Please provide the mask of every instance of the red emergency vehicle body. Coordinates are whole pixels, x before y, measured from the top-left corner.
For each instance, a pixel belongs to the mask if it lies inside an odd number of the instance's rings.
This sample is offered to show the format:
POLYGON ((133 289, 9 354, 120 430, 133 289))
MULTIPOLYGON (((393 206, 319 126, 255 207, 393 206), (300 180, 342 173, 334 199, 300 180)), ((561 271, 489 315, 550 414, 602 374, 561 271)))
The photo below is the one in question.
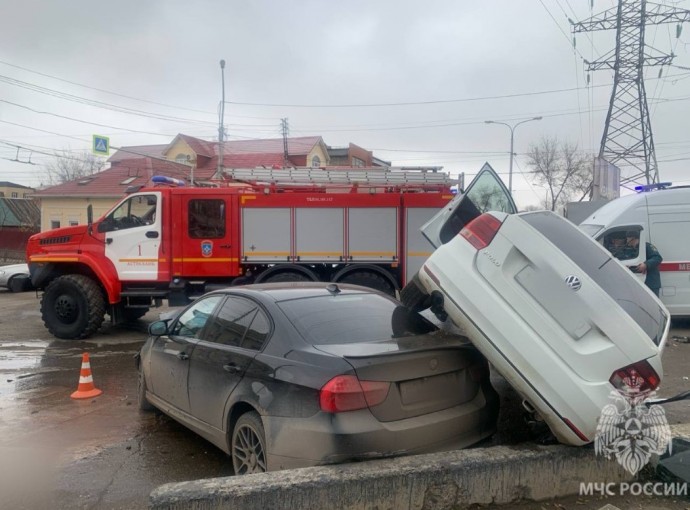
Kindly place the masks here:
POLYGON ((137 319, 166 298, 172 306, 186 304, 190 298, 212 289, 237 283, 284 281, 332 281, 365 285, 393 294, 413 276, 433 250, 418 229, 452 198, 449 188, 425 191, 396 188, 336 188, 312 190, 241 186, 202 188, 156 186, 142 189, 127 196, 108 213, 91 225, 70 227, 43 232, 32 237, 26 250, 34 286, 44 290, 41 307, 44 322, 51 332, 61 338, 83 338, 92 334, 100 327, 105 312, 116 322, 137 319))

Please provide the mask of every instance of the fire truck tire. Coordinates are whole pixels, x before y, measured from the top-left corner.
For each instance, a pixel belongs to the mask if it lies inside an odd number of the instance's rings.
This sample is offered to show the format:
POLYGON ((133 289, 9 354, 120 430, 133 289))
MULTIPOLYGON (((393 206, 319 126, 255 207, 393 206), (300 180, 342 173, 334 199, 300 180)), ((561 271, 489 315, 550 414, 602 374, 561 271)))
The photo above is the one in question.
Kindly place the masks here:
POLYGON ((400 301, 408 308, 417 312, 425 310, 431 306, 431 297, 422 288, 418 281, 418 277, 416 276, 404 287, 400 293, 400 301))
POLYGON ((346 275, 339 280, 339 283, 358 285, 368 287, 392 296, 395 296, 395 287, 381 275, 370 271, 357 271, 346 275))
POLYGON ((104 319, 105 309, 105 300, 100 288, 91 278, 81 275, 63 275, 52 281, 46 289, 41 300, 41 312, 44 323, 49 332, 59 339, 81 339, 89 337, 99 329, 104 319))
POLYGON ((282 272, 269 276, 260 283, 292 282, 307 282, 312 281, 307 275, 293 271, 288 271, 282 272))

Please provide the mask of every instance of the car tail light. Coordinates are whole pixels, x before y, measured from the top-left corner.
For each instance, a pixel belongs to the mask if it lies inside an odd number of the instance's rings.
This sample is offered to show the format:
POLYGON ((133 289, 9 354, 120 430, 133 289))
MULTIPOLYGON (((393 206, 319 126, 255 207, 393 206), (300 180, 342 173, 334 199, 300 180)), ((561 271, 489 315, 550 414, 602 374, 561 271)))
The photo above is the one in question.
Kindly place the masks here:
POLYGON ((488 213, 484 213, 470 222, 460 231, 460 235, 468 241, 478 250, 483 248, 490 244, 493 239, 500 228, 502 224, 501 220, 488 213))
POLYGON ((339 375, 327 382, 321 389, 319 394, 320 406, 323 411, 333 413, 358 410, 377 405, 383 402, 387 396, 390 387, 390 383, 381 381, 360 381, 355 375, 339 375))
POLYGON ((562 419, 571 430, 582 440, 587 443, 591 442, 570 420, 566 418, 562 418, 562 419))
POLYGON ((616 389, 624 391, 626 387, 633 391, 642 393, 655 390, 660 385, 660 379, 657 373, 647 361, 644 360, 617 370, 613 373, 609 381, 616 389))

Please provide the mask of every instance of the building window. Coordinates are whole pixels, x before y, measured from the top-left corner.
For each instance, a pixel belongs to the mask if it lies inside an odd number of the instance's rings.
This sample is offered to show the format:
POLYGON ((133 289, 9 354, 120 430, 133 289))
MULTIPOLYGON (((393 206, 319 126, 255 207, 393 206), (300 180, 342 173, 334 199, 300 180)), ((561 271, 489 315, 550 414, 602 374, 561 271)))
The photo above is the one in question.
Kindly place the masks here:
POLYGON ((365 161, 361 159, 356 157, 352 157, 352 166, 355 167, 364 167, 365 165, 365 161))
POLYGON ((189 163, 191 159, 188 155, 180 153, 176 156, 175 160, 177 163, 184 164, 189 164, 189 163))
POLYGON ((5 197, 5 193, 2 191, 0 191, 0 197, 5 197))
POLYGON ((60 228, 61 224, 60 225, 60 220, 51 220, 51 229, 55 229, 60 228))
POLYGON ((28 193, 24 193, 23 196, 23 198, 26 198, 24 199, 28 198, 29 194, 28 196, 28 193))
POLYGON ((319 156, 316 155, 312 157, 311 166, 313 168, 322 166, 321 165, 321 161, 319 157, 319 156))
POLYGON ((69 226, 77 226, 79 225, 79 221, 74 219, 70 219, 69 222, 69 226))
POLYGON ((18 193, 16 192, 12 192, 11 194, 11 198, 18 198, 18 193))

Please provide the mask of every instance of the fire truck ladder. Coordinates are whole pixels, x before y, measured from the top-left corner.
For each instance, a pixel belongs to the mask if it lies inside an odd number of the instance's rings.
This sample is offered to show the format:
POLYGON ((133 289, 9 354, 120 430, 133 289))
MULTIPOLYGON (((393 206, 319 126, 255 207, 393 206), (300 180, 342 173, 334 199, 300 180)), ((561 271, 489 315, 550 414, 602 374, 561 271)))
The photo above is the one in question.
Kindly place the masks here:
POLYGON ((360 170, 354 169, 340 170, 326 170, 318 168, 288 168, 282 169, 254 168, 252 169, 224 169, 224 175, 229 178, 254 184, 264 184, 282 186, 299 186, 310 185, 315 186, 334 185, 358 187, 385 187, 435 189, 447 188, 460 184, 459 180, 450 178, 449 174, 436 171, 383 169, 379 170, 360 170))

